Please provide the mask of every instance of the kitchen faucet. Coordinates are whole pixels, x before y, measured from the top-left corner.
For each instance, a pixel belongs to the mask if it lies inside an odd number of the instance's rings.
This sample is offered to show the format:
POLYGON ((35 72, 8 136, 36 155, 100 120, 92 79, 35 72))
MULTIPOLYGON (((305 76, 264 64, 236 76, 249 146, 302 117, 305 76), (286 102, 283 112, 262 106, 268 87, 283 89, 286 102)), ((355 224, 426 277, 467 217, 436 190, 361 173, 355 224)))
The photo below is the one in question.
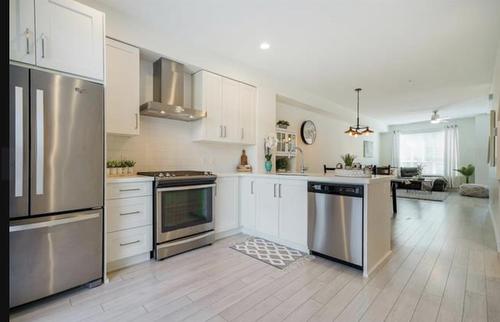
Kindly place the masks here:
POLYGON ((294 151, 299 151, 301 154, 301 165, 300 172, 303 173, 306 171, 306 168, 304 164, 304 155, 303 151, 300 147, 296 146, 295 146, 289 151, 288 158, 291 158, 291 153, 296 152, 294 151))

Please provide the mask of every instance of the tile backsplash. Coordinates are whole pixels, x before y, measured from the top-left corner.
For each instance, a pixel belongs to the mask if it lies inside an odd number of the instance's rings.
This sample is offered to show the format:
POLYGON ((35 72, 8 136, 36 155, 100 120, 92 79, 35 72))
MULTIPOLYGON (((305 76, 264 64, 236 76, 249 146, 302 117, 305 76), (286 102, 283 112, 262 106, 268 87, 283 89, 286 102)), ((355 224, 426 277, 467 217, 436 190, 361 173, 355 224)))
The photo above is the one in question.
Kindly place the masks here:
POLYGON ((140 129, 140 135, 134 136, 107 135, 107 160, 133 159, 137 162, 135 167, 137 171, 172 170, 207 170, 217 172, 234 172, 239 162, 243 146, 235 144, 211 143, 203 143, 193 142, 191 138, 191 124, 186 122, 151 117, 141 116, 140 129))

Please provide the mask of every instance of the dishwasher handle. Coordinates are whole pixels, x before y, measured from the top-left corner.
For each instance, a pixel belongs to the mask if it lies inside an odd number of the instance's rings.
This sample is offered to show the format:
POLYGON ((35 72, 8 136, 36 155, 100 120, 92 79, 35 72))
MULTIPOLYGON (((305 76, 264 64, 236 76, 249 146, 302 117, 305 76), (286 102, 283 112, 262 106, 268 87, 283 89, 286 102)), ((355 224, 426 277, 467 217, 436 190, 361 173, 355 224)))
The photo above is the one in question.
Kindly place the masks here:
POLYGON ((363 185, 342 184, 319 182, 308 182, 308 192, 324 194, 340 195, 347 196, 363 198, 364 194, 364 189, 363 185))

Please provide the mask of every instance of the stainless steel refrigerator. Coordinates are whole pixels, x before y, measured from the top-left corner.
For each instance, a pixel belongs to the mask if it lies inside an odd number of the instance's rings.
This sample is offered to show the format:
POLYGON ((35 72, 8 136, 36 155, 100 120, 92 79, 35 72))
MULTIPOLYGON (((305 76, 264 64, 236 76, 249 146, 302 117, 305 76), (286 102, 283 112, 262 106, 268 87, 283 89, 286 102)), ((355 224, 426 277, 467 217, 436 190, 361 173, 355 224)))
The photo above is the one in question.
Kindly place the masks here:
POLYGON ((66 76, 10 65, 9 115, 10 119, 10 204, 9 208, 10 226, 10 308, 36 300, 46 296, 88 283, 98 283, 103 277, 103 191, 104 169, 103 165, 104 127, 104 94, 102 85, 66 76))

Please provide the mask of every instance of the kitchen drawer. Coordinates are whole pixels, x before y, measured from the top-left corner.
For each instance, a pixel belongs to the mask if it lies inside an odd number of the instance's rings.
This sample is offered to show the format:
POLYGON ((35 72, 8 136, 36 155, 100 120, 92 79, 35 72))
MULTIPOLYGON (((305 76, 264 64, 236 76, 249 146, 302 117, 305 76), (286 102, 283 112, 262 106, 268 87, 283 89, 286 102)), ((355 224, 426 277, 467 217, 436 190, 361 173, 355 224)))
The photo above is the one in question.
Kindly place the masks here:
POLYGON ((107 224, 107 231, 110 232, 143 226, 150 225, 152 224, 152 196, 145 196, 141 197, 136 197, 117 199, 108 200, 106 204, 107 224))
POLYGON ((152 225, 145 226, 109 233, 107 235, 107 261, 109 262, 148 252, 152 250, 152 225))
POLYGON ((148 181, 149 182, 137 182, 115 183, 108 183, 106 187, 106 199, 114 199, 152 195, 152 182, 148 181))

